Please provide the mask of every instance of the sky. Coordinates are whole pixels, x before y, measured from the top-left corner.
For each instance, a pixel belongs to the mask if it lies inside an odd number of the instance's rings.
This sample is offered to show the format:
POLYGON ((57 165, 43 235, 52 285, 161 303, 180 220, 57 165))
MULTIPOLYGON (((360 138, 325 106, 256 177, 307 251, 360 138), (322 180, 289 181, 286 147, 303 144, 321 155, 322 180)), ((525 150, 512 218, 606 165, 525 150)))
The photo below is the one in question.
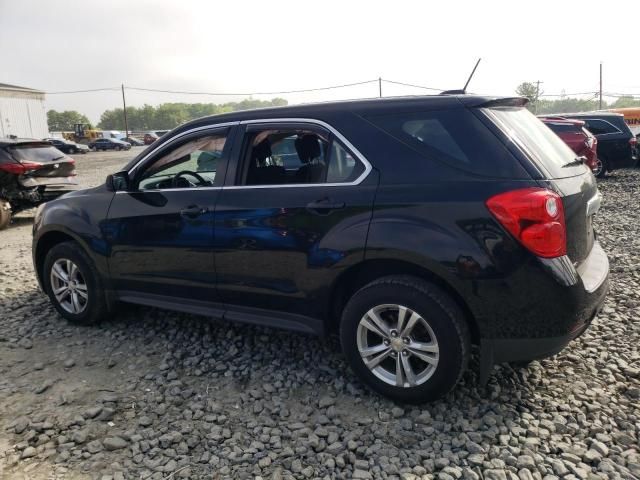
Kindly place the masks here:
MULTIPOLYGON (((78 110, 96 123, 104 110, 123 106, 119 85, 152 89, 207 92, 267 92, 324 87, 382 78, 407 83, 445 89, 461 88, 479 56, 482 60, 468 90, 475 93, 513 95, 518 83, 540 81, 544 93, 597 91, 601 60, 605 92, 640 93, 640 67, 636 43, 631 41, 640 7, 637 0, 608 0, 604 9, 601 2, 565 0, 457 1, 281 1, 109 0, 97 1, 55 0, 0 0, 0 82, 52 92, 106 88, 114 91, 46 95, 47 109, 78 110), (628 26, 623 19, 633 19, 628 26)), ((377 82, 321 92, 252 96, 261 100, 280 95, 292 103, 379 96, 377 82)), ((167 102, 227 102, 247 97, 190 95, 126 90, 127 106, 155 105, 167 102)), ((384 83, 383 96, 426 94, 430 91, 384 83)))

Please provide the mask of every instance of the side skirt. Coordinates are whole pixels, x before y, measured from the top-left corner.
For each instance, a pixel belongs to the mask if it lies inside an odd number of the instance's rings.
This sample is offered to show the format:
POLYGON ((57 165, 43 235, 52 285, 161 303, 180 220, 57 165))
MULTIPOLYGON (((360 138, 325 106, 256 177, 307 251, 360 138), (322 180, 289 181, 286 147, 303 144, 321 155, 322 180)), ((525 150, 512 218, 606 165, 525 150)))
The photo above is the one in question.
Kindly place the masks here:
POLYGON ((208 302, 188 299, 129 291, 118 291, 116 294, 118 301, 153 307, 239 322, 260 325, 322 336, 325 334, 324 324, 322 320, 301 315, 255 308, 212 302, 208 302))

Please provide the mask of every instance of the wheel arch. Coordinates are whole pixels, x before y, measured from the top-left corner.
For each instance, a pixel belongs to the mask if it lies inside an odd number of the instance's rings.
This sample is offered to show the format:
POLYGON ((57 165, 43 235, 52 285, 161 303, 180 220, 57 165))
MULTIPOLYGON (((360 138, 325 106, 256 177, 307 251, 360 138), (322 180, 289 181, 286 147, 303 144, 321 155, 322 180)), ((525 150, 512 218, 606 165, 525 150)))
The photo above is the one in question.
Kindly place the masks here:
POLYGON ((39 238, 35 246, 34 257, 34 264, 36 272, 40 285, 42 286, 43 273, 42 271, 47 253, 56 245, 69 241, 73 241, 86 251, 85 247, 79 239, 68 233, 60 230, 51 230, 42 234, 39 238))
POLYGON ((476 318, 461 294, 448 282, 440 276, 428 269, 407 261, 395 259, 370 259, 359 263, 351 267, 341 274, 334 282, 331 289, 329 300, 329 314, 327 322, 327 331, 332 332, 336 331, 339 326, 342 311, 350 297, 362 287, 379 278, 392 275, 410 275, 435 284, 448 294, 464 312, 466 322, 470 331, 472 343, 479 344, 481 336, 476 318))

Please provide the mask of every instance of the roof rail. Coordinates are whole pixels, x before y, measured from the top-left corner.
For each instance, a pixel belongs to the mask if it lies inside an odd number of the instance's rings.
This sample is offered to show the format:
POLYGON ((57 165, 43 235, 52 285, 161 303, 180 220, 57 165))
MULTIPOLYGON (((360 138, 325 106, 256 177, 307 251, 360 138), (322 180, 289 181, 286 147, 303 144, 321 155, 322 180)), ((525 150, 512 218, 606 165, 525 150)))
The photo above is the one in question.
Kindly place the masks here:
POLYGON ((466 91, 462 89, 455 89, 451 90, 447 90, 443 91, 438 95, 462 95, 466 94, 466 91))

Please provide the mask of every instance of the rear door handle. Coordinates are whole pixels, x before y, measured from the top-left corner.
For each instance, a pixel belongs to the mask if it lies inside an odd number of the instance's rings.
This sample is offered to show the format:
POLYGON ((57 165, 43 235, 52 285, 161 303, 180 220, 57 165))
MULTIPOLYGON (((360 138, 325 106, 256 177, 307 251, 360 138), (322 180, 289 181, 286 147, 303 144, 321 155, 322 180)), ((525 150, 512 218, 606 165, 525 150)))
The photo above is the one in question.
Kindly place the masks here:
POLYGON ((313 213, 321 215, 327 215, 333 210, 341 209, 345 207, 345 202, 332 202, 325 198, 317 201, 313 201, 307 204, 306 209, 313 213))
POLYGON ((207 209, 200 206, 195 205, 191 205, 187 207, 180 210, 180 215, 184 217, 191 218, 195 218, 205 213, 206 213, 207 209))

